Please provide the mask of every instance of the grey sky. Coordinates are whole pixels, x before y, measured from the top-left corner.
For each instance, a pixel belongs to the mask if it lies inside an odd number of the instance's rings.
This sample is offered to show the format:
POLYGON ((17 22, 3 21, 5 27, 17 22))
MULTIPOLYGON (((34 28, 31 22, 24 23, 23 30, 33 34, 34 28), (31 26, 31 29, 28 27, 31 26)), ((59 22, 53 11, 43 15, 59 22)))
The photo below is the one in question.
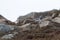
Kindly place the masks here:
POLYGON ((24 15, 26 15, 28 13, 36 11, 37 12, 49 10, 55 9, 59 9, 60 7, 60 0, 0 0, 0 14, 2 15, 8 19, 12 21, 16 21, 17 17, 24 15))

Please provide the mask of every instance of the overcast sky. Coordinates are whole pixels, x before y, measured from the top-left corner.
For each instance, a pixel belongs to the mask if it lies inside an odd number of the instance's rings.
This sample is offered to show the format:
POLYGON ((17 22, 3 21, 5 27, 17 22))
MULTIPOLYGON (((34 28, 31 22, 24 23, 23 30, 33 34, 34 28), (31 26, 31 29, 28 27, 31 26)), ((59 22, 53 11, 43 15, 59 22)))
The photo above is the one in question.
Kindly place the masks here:
POLYGON ((60 0, 0 0, 0 14, 4 16, 6 18, 12 21, 16 21, 17 17, 24 15, 25 15, 31 12, 35 12, 36 11, 37 12, 50 10, 55 9, 59 9, 60 7, 60 0))

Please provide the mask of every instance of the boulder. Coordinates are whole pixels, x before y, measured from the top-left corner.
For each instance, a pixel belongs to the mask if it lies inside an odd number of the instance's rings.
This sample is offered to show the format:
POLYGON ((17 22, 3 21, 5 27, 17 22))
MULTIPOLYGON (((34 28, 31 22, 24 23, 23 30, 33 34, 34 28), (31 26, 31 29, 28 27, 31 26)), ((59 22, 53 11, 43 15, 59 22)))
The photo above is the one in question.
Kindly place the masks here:
POLYGON ((0 39, 4 39, 8 40, 13 38, 15 36, 12 34, 7 34, 9 35, 5 35, 0 39))
POLYGON ((27 28, 25 27, 30 26, 30 23, 26 23, 28 24, 25 24, 21 26, 18 27, 22 28, 27 28))
POLYGON ((60 23, 60 17, 55 17, 57 18, 52 19, 53 22, 60 23))
POLYGON ((49 25, 50 21, 42 21, 39 25, 40 27, 44 27, 49 25))
POLYGON ((35 29, 37 28, 37 24, 34 24, 29 23, 25 24, 21 26, 19 26, 20 30, 21 28, 23 32, 24 31, 35 29))
POLYGON ((14 30, 15 27, 13 26, 2 24, 0 24, 0 31, 4 32, 8 32, 14 30))
POLYGON ((31 23, 26 23, 28 24, 25 24, 21 26, 18 27, 24 31, 27 30, 29 30, 30 24, 31 23))

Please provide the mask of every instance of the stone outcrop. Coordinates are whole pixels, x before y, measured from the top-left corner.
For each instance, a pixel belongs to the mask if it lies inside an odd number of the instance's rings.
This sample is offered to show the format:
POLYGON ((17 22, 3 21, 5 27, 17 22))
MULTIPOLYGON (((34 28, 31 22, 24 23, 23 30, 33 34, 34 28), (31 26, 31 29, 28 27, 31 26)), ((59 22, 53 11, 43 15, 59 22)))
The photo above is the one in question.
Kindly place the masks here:
MULTIPOLYGON (((6 40, 4 39, 9 40, 60 40, 60 10, 55 10, 54 8, 54 10, 43 12, 32 12, 24 16, 20 16, 17 20, 16 22, 18 23, 15 24, 12 22, 1 16, 0 21, 1 25, 0 26, 0 31, 3 32, 8 32, 4 34, 1 36, 1 39, 6 40), (3 22, 4 25, 2 25, 3 22), (12 25, 13 25, 13 26, 12 27, 12 25)), ((0 34, 2 34, 1 32, 0 34)))
POLYGON ((10 25, 0 24, 0 31, 4 32, 8 32, 15 29, 15 27, 10 25))
POLYGON ((19 17, 17 20, 17 24, 20 29, 20 34, 22 35, 17 34, 19 35, 14 39, 17 40, 15 39, 21 40, 19 39, 24 40, 60 40, 60 10, 55 10, 54 8, 54 10, 43 12, 31 12, 31 13, 24 16, 19 17), (18 37, 18 38, 17 39, 17 37, 18 37))
MULTIPOLYGON (((50 17, 50 19, 54 19, 56 17, 59 16, 59 13, 60 13, 59 10, 51 10, 51 11, 46 11, 46 12, 32 12, 31 13, 24 16, 21 16, 17 19, 17 25, 22 25, 26 23, 28 23, 28 22, 30 23, 30 22, 33 22, 35 20, 36 22, 37 20, 42 20, 43 18, 50 17), (29 22, 29 21, 31 21, 29 22)), ((49 18, 48 19, 49 19, 49 18)))

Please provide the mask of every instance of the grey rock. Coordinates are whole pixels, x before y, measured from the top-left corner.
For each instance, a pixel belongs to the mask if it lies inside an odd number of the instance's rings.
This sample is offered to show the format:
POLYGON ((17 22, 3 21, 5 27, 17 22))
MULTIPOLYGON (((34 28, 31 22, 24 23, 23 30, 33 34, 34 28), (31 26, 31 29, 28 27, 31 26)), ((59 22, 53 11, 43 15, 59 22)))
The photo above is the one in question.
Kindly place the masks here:
POLYGON ((46 17, 47 16, 52 16, 52 13, 46 12, 32 12, 24 16, 20 16, 17 20, 16 23, 17 21, 17 26, 19 24, 20 25, 21 23, 21 26, 24 21, 25 20, 31 19, 32 20, 42 19, 46 17))
POLYGON ((60 17, 55 17, 57 18, 52 19, 53 22, 60 23, 60 17))
POLYGON ((5 35, 0 39, 11 39, 15 36, 12 34, 7 34, 9 35, 5 35))
POLYGON ((50 21, 42 21, 39 26, 41 27, 45 27, 45 26, 49 25, 50 21))
POLYGON ((15 29, 14 28, 14 27, 9 25, 1 24, 0 25, 0 31, 4 32, 8 32, 15 29))
POLYGON ((19 33, 17 32, 13 32, 13 35, 17 35, 19 33))
POLYGON ((21 26, 19 26, 20 30, 21 28, 22 30, 23 31, 31 29, 29 28, 31 24, 30 23, 26 23, 28 24, 25 24, 21 26))

